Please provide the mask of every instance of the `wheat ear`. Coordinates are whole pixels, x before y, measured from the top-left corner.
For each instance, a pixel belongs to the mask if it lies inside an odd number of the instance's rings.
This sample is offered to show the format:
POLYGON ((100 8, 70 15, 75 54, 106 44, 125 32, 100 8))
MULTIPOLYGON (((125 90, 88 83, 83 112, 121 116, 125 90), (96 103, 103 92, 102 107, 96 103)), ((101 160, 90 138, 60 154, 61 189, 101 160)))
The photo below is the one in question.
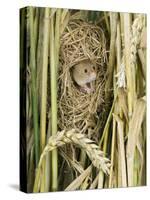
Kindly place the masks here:
POLYGON ((137 47, 139 44, 141 40, 141 36, 142 30, 144 26, 144 19, 143 15, 140 15, 140 13, 134 21, 132 26, 131 41, 131 64, 134 64, 136 61, 137 47))
POLYGON ((110 164, 110 163, 109 159, 105 157, 103 152, 100 149, 99 151, 99 146, 95 144, 92 140, 88 139, 85 135, 78 133, 73 129, 70 130, 66 132, 67 131, 64 131, 58 132, 56 136, 51 136, 48 141, 48 142, 43 151, 40 158, 38 168, 40 168, 42 164, 43 159, 46 154, 54 149, 55 149, 63 145, 72 143, 76 145, 85 150, 85 151, 95 167, 99 169, 102 169, 105 174, 109 174, 110 164))

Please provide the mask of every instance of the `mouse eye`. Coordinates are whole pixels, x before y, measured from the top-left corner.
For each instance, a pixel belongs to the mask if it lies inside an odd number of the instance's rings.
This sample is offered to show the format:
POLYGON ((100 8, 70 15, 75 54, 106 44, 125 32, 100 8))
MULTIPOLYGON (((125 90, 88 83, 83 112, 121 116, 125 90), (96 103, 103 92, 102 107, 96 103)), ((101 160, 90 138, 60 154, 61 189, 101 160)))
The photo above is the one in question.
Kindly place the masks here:
POLYGON ((94 71, 95 69, 95 67, 93 66, 94 71))
POLYGON ((87 69, 85 69, 84 72, 87 73, 87 69))

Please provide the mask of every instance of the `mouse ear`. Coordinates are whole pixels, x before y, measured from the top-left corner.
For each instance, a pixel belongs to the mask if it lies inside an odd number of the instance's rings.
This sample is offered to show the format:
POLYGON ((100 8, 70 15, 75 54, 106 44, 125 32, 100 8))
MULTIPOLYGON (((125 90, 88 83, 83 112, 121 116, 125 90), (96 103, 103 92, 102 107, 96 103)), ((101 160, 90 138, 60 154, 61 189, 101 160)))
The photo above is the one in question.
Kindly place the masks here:
POLYGON ((74 64, 69 68, 74 69, 74 67, 78 64, 74 64))
POLYGON ((78 64, 76 63, 77 64, 73 64, 70 68, 71 72, 72 71, 74 70, 76 65, 78 64))

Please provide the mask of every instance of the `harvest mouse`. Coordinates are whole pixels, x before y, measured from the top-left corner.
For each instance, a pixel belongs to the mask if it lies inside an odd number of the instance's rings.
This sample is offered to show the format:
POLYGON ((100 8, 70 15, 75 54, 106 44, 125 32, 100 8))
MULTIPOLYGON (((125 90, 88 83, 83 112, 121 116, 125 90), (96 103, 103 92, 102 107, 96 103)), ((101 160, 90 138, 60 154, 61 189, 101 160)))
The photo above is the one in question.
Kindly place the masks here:
POLYGON ((82 61, 74 66, 72 72, 72 74, 74 81, 78 84, 76 85, 80 86, 80 90, 86 93, 92 93, 90 92, 94 91, 92 84, 93 83, 91 82, 96 80, 96 74, 95 67, 92 62, 89 59, 87 60, 82 61))

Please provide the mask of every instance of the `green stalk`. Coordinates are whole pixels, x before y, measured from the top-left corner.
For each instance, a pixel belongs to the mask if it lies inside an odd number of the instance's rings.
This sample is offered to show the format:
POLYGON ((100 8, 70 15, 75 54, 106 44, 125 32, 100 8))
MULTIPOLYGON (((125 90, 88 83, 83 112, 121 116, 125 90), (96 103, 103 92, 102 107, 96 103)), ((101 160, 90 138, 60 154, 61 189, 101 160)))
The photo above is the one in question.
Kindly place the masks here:
POLYGON ((32 102, 33 118, 34 136, 35 154, 35 158, 36 166, 37 166, 39 158, 39 138, 38 121, 38 110, 37 95, 36 78, 36 67, 35 52, 35 48, 34 31, 33 14, 33 7, 29 7, 29 11, 30 17, 29 16, 30 30, 30 62, 31 76, 32 98, 32 102))
POLYGON ((34 26, 34 31, 35 45, 35 55, 37 58, 37 47, 38 39, 38 35, 39 31, 38 33, 39 19, 39 8, 35 8, 35 13, 34 26))
MULTIPOLYGON (((45 192, 49 192, 50 188, 51 180, 51 152, 48 152, 46 156, 46 162, 45 171, 46 175, 45 180, 45 192)), ((50 136, 51 130, 51 117, 49 120, 47 131, 47 142, 48 144, 48 140, 51 135, 50 136)))
MULTIPOLYGON (((57 77, 56 62, 55 55, 54 40, 55 42, 54 35, 54 17, 51 17, 50 24, 50 67, 51 71, 50 75, 51 79, 51 116, 52 122, 51 121, 52 132, 51 130, 53 136, 54 135, 57 133, 57 77)), ((58 160, 57 150, 55 149, 52 153, 52 191, 57 191, 58 179, 58 163, 57 158, 58 160)))
POLYGON ((59 54, 60 42, 60 25, 61 13, 61 9, 57 9, 56 13, 56 17, 55 30, 55 53, 56 65, 56 69, 58 69, 59 58, 59 54))
POLYGON ((43 57, 42 74, 42 84, 41 101, 41 107, 40 124, 40 132, 41 140, 40 138, 41 146, 41 152, 42 152, 45 146, 46 134, 46 114, 47 96, 47 80, 48 72, 47 74, 48 68, 48 54, 49 36, 49 20, 46 19, 49 17, 49 8, 46 8, 45 11, 44 28, 44 33, 43 50, 43 57))
MULTIPOLYGON (((25 34, 25 30, 26 22, 25 24, 26 9, 21 9, 20 12, 20 71, 22 76, 22 73, 24 66, 25 68, 24 55, 24 48, 25 44, 24 40, 25 34)), ((22 77, 21 75, 21 79, 22 81, 22 77)), ((22 87, 22 84, 21 85, 22 87)))
MULTIPOLYGON (((43 47, 43 57, 42 74, 42 83, 41 100, 41 107, 40 124, 40 142, 41 142, 40 146, 41 148, 41 152, 42 152, 45 146, 46 138, 46 112, 47 106, 46 108, 47 102, 47 88, 48 66, 48 57, 49 39, 49 22, 48 17, 49 19, 50 12, 49 8, 45 8, 44 21, 44 30, 43 47)), ((44 159, 43 166, 43 174, 41 188, 41 192, 44 192, 45 190, 45 161, 44 159)))

